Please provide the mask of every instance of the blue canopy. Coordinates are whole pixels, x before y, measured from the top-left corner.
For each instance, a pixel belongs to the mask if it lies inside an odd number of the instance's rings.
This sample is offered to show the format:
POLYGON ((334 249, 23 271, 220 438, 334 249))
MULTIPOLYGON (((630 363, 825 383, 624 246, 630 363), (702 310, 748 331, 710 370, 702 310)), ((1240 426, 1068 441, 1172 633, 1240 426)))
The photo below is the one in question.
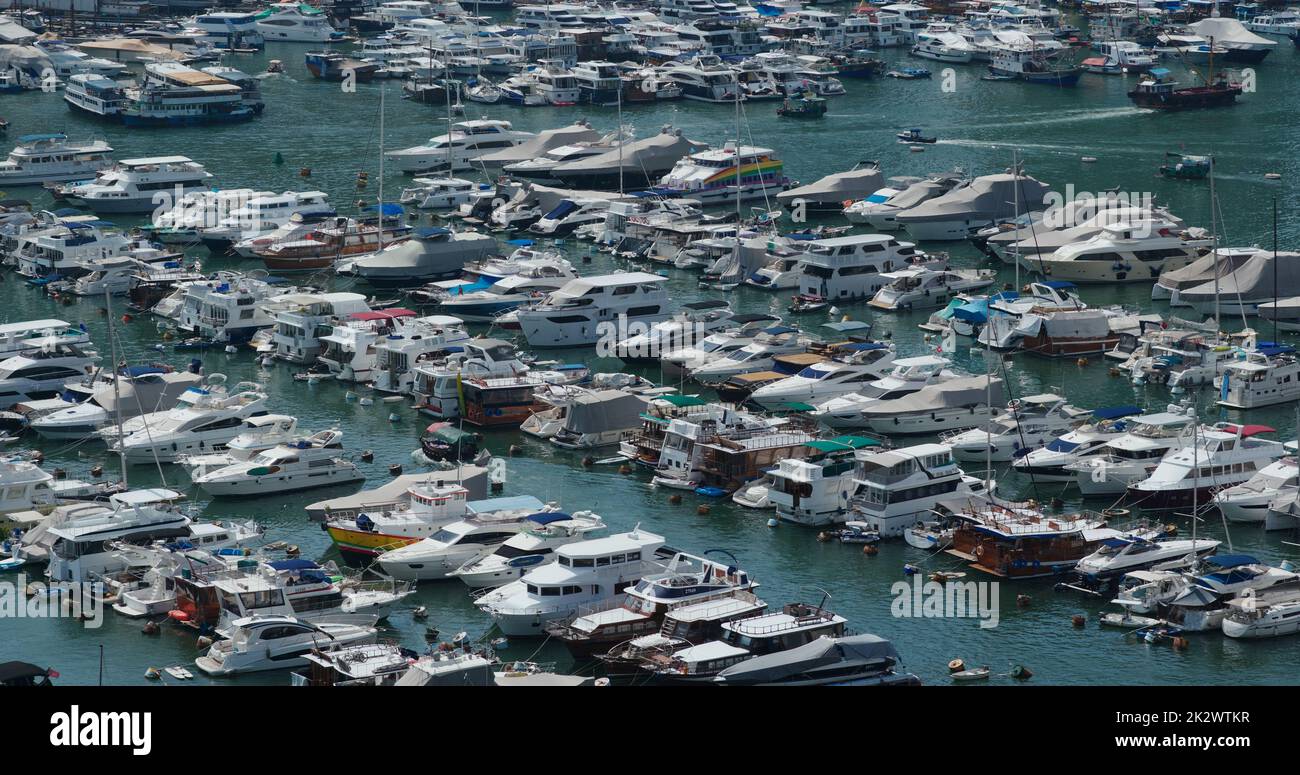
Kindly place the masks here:
POLYGON ((1158 79, 1162 78, 1170 74, 1170 70, 1166 68, 1152 68, 1148 71, 1149 74, 1158 79))
POLYGON ((777 335, 797 331, 797 329, 786 326, 774 326, 763 330, 762 333, 777 335))
POLYGON ((405 210, 402 205, 395 203, 384 203, 381 205, 371 205, 364 209, 369 210, 380 210, 382 215, 388 216, 404 214, 405 210))
POLYGON ((841 349, 857 352, 860 351, 887 349, 888 345, 880 342, 859 342, 845 345, 841 349))
POLYGON ((980 299, 955 308, 952 312, 952 317, 965 321, 978 324, 984 323, 987 319, 988 307, 989 301, 986 299, 980 299))
POLYGON ((527 239, 513 239, 507 241, 507 244, 526 247, 531 246, 535 243, 531 240, 527 239))
POLYGON ((561 512, 543 512, 529 515, 526 520, 542 525, 546 525, 561 521, 571 519, 571 515, 561 512))
POLYGON ((1258 559, 1252 556, 1243 554, 1229 554, 1227 555, 1215 555, 1205 558, 1204 562, 1209 565, 1222 568, 1230 568, 1259 563, 1258 559))
POLYGON ((66 139, 66 135, 62 133, 39 133, 23 135, 18 138, 20 144, 26 144, 48 140, 62 140, 66 139))
POLYGON ((1041 284, 1054 289, 1061 289, 1077 287, 1075 283, 1069 281, 1059 280, 1051 280, 1049 281, 1045 281, 1041 284))
POLYGON ((121 371, 128 376, 135 377, 151 374, 162 373, 166 373, 170 370, 158 366, 139 365, 135 366, 129 366, 121 371))
POLYGON ((278 571, 293 570, 310 570, 319 568, 318 564, 313 561, 304 559, 285 559, 268 563, 272 568, 278 571))
POLYGON ((1115 419, 1128 416, 1140 414, 1142 410, 1135 406, 1118 406, 1098 409, 1093 412, 1093 416, 1098 419, 1115 419))
POLYGON ((423 239, 446 235, 451 233, 449 229, 441 227, 424 227, 416 231, 416 237, 423 239))

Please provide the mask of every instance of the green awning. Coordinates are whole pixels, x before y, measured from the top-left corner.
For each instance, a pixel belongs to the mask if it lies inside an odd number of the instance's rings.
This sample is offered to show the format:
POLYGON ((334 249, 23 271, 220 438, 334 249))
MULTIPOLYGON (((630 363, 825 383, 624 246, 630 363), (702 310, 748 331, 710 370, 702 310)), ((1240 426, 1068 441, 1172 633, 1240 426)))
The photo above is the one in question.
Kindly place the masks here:
POLYGON ((686 395, 674 394, 661 397, 656 400, 662 400, 676 407, 685 407, 706 405, 704 404, 708 403, 696 395, 686 395))
POLYGON ((865 437, 849 435, 844 435, 830 439, 818 440, 810 442, 806 445, 823 452, 829 452, 842 451, 848 449, 860 449, 875 446, 880 446, 881 442, 875 439, 865 437))
POLYGON ((781 408, 787 410, 801 412, 814 411, 816 407, 807 403, 797 402, 792 402, 790 403, 783 404, 781 408))

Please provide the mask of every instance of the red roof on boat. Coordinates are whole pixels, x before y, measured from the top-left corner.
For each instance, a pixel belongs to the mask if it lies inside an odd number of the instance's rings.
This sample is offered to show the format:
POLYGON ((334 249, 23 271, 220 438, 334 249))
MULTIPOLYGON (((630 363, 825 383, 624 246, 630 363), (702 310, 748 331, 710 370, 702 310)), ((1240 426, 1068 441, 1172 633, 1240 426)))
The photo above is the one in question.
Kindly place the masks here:
POLYGON ((1234 424, 1225 424, 1225 428, 1236 434, 1239 430, 1242 437, 1248 437, 1262 433, 1276 433, 1275 429, 1271 427, 1263 425, 1247 425, 1243 426, 1234 424))
POLYGON ((364 321, 368 321, 409 317, 414 317, 417 313, 411 310, 402 308, 392 308, 394 309, 375 310, 350 314, 350 319, 364 321))

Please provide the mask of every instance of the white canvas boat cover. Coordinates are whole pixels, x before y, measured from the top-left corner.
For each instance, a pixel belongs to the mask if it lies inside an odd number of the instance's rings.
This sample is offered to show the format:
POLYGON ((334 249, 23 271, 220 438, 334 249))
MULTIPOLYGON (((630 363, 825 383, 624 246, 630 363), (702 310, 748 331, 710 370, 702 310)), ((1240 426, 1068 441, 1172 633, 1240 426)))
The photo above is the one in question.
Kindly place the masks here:
POLYGON ((1195 23, 1188 25, 1197 35, 1208 40, 1212 38, 1215 45, 1231 49, 1245 47, 1259 48, 1263 47, 1271 49, 1277 45, 1276 41, 1257 35, 1249 30, 1240 22, 1235 19, 1220 17, 1210 17, 1195 23))
POLYGON ((877 166, 870 166, 828 175, 812 183, 787 190, 777 195, 778 202, 787 206, 799 200, 821 203, 841 202, 847 199, 857 200, 866 197, 882 187, 883 177, 877 166))
POLYGON ((1043 330, 1045 335, 1054 339, 1103 338, 1110 332, 1110 319, 1112 315, 1103 310, 1090 310, 1065 310, 1052 313, 1043 317, 1043 330))
MULTIPOLYGON (((1193 288, 1208 281, 1213 282, 1215 275, 1216 257, 1214 253, 1209 253, 1181 268, 1162 272, 1159 278, 1159 285, 1172 290, 1181 290, 1193 288)), ((1219 249, 1218 256, 1220 282, 1255 255, 1254 251, 1219 249)))
POLYGON ((898 215, 898 220, 902 223, 949 220, 958 217, 970 217, 991 220, 1015 217, 1016 213, 1041 210, 1046 206, 1044 199, 1050 187, 1025 174, 1018 177, 1008 173, 978 177, 969 185, 933 199, 898 215))
MULTIPOLYGON (((1231 303, 1237 300, 1246 301, 1270 300, 1275 297, 1284 298, 1300 294, 1300 252, 1279 252, 1275 258, 1271 252, 1260 251, 1248 259, 1231 274, 1218 280, 1218 291, 1221 301, 1231 303)), ((1181 298, 1190 303, 1213 300, 1216 292, 1215 281, 1210 281, 1180 292, 1181 298)))
POLYGON ((899 656, 892 642, 875 635, 866 634, 839 638, 823 637, 796 648, 756 657, 731 666, 720 672, 716 680, 720 682, 749 684, 774 682, 798 675, 811 669, 843 663, 855 664, 878 664, 882 670, 899 662, 899 656))
POLYGON ((981 375, 970 377, 958 378, 927 386, 916 392, 898 399, 880 401, 862 410, 863 418, 874 418, 946 409, 984 405, 1000 405, 1004 402, 1003 393, 1003 382, 1001 378, 981 375))
POLYGON ((548 151, 562 146, 584 142, 594 142, 601 139, 601 135, 586 124, 578 123, 568 126, 542 131, 524 143, 480 156, 475 160, 475 164, 481 163, 491 167, 501 166, 534 159, 542 156, 548 151))
POLYGON ((593 434, 641 427, 640 414, 646 410, 646 402, 642 397, 619 390, 610 389, 595 391, 576 397, 567 410, 564 426, 564 430, 577 434, 593 434))

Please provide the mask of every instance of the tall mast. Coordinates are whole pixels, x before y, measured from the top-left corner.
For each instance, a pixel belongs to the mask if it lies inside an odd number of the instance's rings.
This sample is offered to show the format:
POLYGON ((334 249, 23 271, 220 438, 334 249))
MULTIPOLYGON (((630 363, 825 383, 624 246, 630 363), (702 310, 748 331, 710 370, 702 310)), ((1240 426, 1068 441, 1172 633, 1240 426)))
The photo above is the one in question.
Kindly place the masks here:
POLYGON ((617 136, 618 150, 618 160, 619 192, 621 198, 624 194, 624 169, 623 158, 625 137, 623 124, 622 107, 622 80, 620 77, 617 92, 618 124, 618 132, 617 136))
POLYGON ((378 249, 382 250, 384 246, 384 198, 383 194, 384 184, 384 151, 385 145, 384 140, 385 128, 385 88, 381 83, 380 100, 379 133, 379 175, 378 198, 378 249))
POLYGON ((117 378, 117 370, 118 356, 116 339, 113 324, 113 314, 111 302, 111 290, 106 287, 105 291, 106 311, 110 347, 111 369, 113 380, 114 400, 119 451, 119 460, 123 485, 127 485, 128 471, 125 450, 121 448, 124 437, 120 393, 120 385, 117 378))
POLYGON ((1220 258, 1218 254, 1217 213, 1214 179, 1214 156, 1210 155, 1209 186, 1211 213, 1211 228, 1212 250, 1214 269, 1214 285, 1215 297, 1214 318, 1216 329, 1216 336, 1220 329, 1220 258))

